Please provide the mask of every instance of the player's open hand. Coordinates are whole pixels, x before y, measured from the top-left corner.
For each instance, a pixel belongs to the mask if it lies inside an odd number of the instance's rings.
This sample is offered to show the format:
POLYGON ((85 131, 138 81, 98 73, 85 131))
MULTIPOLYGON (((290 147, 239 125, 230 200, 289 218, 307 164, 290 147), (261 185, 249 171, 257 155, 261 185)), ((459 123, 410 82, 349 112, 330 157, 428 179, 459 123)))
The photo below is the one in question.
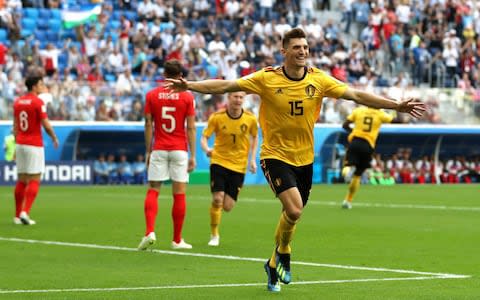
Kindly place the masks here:
POLYGON ((253 159, 252 159, 249 165, 249 171, 253 174, 255 174, 257 169, 256 161, 253 159))
POLYGON ((170 90, 170 94, 173 93, 185 91, 188 89, 188 85, 186 80, 183 78, 178 79, 166 78, 165 80, 164 87, 169 90, 170 90))
POLYGON ((407 113, 416 118, 420 118, 424 113, 426 111, 426 107, 425 104, 417 99, 413 98, 407 98, 409 99, 401 100, 397 108, 397 112, 407 113))
POLYGON ((193 171, 196 167, 196 161, 194 157, 190 157, 188 161, 188 166, 187 170, 189 173, 193 171))
POLYGON ((53 145, 55 149, 57 149, 59 145, 59 142, 57 138, 55 137, 53 141, 53 145))

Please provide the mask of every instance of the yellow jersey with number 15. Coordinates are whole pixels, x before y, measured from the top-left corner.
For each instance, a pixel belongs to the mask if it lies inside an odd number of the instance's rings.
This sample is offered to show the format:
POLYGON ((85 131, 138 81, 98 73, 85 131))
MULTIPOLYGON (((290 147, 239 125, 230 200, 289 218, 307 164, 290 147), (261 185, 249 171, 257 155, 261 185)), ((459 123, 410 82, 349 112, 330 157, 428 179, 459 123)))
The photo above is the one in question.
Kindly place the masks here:
POLYGON ((354 137, 361 138, 369 142, 369 143, 374 149, 379 132, 382 123, 389 123, 393 120, 393 116, 390 115, 381 110, 373 108, 365 107, 358 107, 353 110, 351 114, 346 119, 354 123, 354 127, 352 131, 348 137, 348 141, 351 142, 354 137))
POLYGON ((295 166, 301 166, 312 164, 314 159, 314 148, 313 131, 314 125, 318 118, 321 109, 322 99, 326 97, 338 98, 343 95, 347 88, 345 84, 328 75, 319 69, 311 67, 305 67, 305 74, 303 78, 297 79, 289 78, 282 67, 268 67, 239 79, 237 83, 244 92, 260 95, 261 100, 259 114, 259 121, 263 138, 260 154, 261 159, 273 158, 295 166))

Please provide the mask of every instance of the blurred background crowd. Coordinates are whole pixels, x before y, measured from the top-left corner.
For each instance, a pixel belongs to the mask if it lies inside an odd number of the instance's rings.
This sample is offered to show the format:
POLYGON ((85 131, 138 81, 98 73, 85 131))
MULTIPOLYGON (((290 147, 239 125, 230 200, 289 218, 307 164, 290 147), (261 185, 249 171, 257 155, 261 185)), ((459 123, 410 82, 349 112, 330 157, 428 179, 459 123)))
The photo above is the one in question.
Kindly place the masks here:
MULTIPOLYGON (((395 98, 414 96, 423 98, 429 106, 429 113, 421 120, 402 119, 401 122, 471 124, 480 122, 480 1, 461 0, 255 0, 184 0, 180 1, 162 0, 0 0, 0 115, 2 119, 10 119, 13 99, 25 91, 22 79, 27 67, 37 65, 45 70, 51 98, 47 100, 49 118, 56 120, 97 121, 142 121, 144 97, 146 91, 162 82, 163 63, 170 58, 180 59, 185 67, 184 76, 192 80, 211 78, 234 79, 269 65, 279 65, 282 59, 280 52, 282 33, 294 27, 301 27, 307 32, 310 46, 310 64, 320 68, 337 78, 359 88, 368 89, 395 98), (78 9, 91 4, 102 6, 97 21, 66 29, 61 11, 78 9)), ((326 99, 319 122, 340 124, 353 107, 351 103, 326 99)), ((210 114, 225 104, 223 95, 196 95, 197 121, 206 121, 210 114)), ((253 95, 248 97, 244 107, 256 113, 259 99, 253 95)))

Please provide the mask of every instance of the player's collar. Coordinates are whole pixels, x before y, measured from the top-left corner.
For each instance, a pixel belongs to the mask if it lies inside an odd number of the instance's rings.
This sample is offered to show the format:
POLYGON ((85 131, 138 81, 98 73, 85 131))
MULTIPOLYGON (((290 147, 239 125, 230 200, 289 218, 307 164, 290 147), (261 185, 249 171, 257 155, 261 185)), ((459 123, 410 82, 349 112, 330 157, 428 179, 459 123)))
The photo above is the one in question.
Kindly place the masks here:
POLYGON ((299 81, 303 80, 306 76, 308 72, 308 67, 306 66, 304 66, 304 73, 302 77, 300 78, 293 78, 291 77, 286 73, 285 66, 282 66, 282 71, 285 76, 290 80, 295 81, 299 81))
POLYGON ((242 117, 244 111, 242 107, 242 109, 240 115, 237 117, 233 117, 233 116, 229 114, 228 109, 228 108, 225 110, 228 117, 234 120, 239 119, 242 117))

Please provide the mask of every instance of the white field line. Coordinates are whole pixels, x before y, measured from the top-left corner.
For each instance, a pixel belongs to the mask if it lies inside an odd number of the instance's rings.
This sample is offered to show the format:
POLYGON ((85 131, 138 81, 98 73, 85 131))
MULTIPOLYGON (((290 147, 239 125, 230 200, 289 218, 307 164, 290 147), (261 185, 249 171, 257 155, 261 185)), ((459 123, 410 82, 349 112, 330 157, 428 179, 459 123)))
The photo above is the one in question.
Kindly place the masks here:
MULTIPOLYGON (((462 211, 480 211, 480 207, 470 207, 456 206, 434 205, 410 204, 399 204, 377 203, 367 203, 359 201, 360 202, 354 202, 354 207, 368 207, 391 208, 396 208, 419 209, 443 210, 462 211)), ((308 205, 338 206, 340 208, 342 201, 321 201, 309 200, 308 205)), ((279 203, 274 201, 265 199, 245 198, 240 198, 239 201, 242 202, 250 202, 273 203, 279 203)))
MULTIPOLYGON (((194 285, 182 285, 160 286, 132 287, 99 288, 80 288, 60 289, 26 290, 0 290, 0 294, 9 294, 32 293, 49 293, 80 292, 101 292, 124 291, 147 290, 177 289, 188 289, 211 288, 240 287, 262 286, 266 283, 243 283, 231 284, 225 283, 227 284, 216 284, 194 285)), ((418 277, 396 278, 380 278, 358 279, 336 280, 303 281, 290 283, 290 285, 301 285, 324 284, 352 283, 359 282, 397 281, 407 281, 439 279, 446 279, 443 277, 428 277, 418 277)))
MULTIPOLYGON (((422 209, 453 211, 471 211, 475 212, 480 211, 480 207, 456 206, 439 205, 417 204, 373 203, 359 201, 354 202, 354 207, 365 207, 388 208, 422 209)), ((274 201, 274 198, 258 198, 244 197, 243 199, 240 195, 239 202, 252 202, 272 204, 278 204, 280 201, 274 201)), ((340 206, 343 200, 335 201, 323 201, 310 199, 307 205, 336 206, 340 206)), ((102 197, 113 197, 119 199, 142 199, 143 195, 133 196, 129 194, 102 193, 102 197)), ((193 195, 189 197, 197 200, 204 201, 210 201, 212 196, 203 196, 193 195)), ((169 195, 162 195, 158 199, 169 201, 173 198, 169 195)), ((10 195, 5 193, 5 196, 10 195)), ((187 194, 187 201, 189 196, 187 194)))
MULTIPOLYGON (((393 269, 373 267, 353 266, 345 265, 329 264, 295 261, 291 261, 291 264, 318 267, 322 267, 342 269, 359 270, 367 271, 384 272, 407 274, 423 275, 444 278, 468 278, 468 275, 463 275, 443 273, 424 272, 411 270, 393 269)), ((105 245, 77 243, 54 241, 38 240, 14 238, 0 237, 0 241, 5 241, 26 243, 39 244, 63 246, 85 248, 101 249, 121 251, 139 251, 135 248, 105 245)), ((181 251, 175 251, 152 249, 151 252, 170 255, 189 256, 230 260, 260 262, 264 262, 265 258, 256 258, 235 256, 210 254, 181 251)))
MULTIPOLYGON (((406 204, 372 203, 364 202, 358 201, 360 202, 354 202, 354 207, 366 207, 389 208, 395 208, 418 209, 444 210, 459 211, 480 211, 480 207, 451 206, 441 205, 415 204, 406 204)), ((246 197, 244 198, 240 197, 238 202, 252 202, 263 203, 278 204, 278 201, 274 201, 273 197, 268 199, 264 198, 256 198, 246 197)), ((308 205, 336 206, 341 206, 342 201, 322 201, 310 199, 308 205)), ((205 196, 195 196, 195 199, 202 200, 211 200, 211 197, 205 196)), ((172 198, 170 197, 172 196, 162 195, 158 198, 167 200, 172 198)))

